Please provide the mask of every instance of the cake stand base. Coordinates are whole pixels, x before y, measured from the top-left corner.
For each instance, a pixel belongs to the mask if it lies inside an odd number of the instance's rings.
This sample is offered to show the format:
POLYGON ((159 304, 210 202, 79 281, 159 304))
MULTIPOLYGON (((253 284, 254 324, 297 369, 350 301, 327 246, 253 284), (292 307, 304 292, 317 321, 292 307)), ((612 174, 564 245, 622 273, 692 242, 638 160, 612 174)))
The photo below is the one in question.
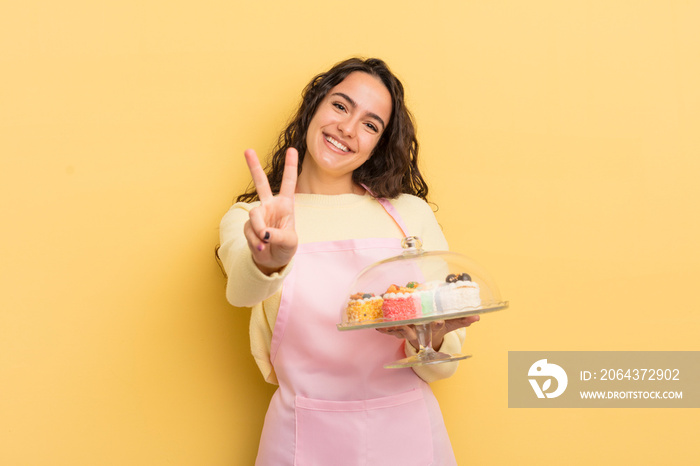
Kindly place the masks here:
POLYGON ((385 364, 383 368, 400 368, 411 367, 421 365, 434 364, 462 360, 470 357, 470 355, 452 354, 436 351, 432 346, 432 332, 428 323, 415 325, 415 329, 419 346, 417 354, 391 363, 385 364))
POLYGON ((398 360, 392 363, 388 363, 383 366, 385 368, 404 368, 422 365, 435 364, 466 359, 472 357, 472 355, 452 354, 435 351, 431 349, 428 351, 420 352, 413 356, 398 360))

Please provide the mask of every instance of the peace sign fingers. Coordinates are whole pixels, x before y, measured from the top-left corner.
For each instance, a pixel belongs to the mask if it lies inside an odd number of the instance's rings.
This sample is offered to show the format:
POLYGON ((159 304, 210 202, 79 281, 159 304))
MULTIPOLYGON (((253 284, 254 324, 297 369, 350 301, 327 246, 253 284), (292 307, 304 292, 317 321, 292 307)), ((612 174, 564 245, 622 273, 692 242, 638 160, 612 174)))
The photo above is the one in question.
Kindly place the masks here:
POLYGON ((285 159, 285 165, 279 195, 293 199, 296 188, 298 165, 298 153, 296 149, 290 147, 287 149, 285 159))
POLYGON ((246 161, 254 183, 259 198, 262 203, 264 203, 272 198, 273 196, 267 177, 260 163, 256 153, 253 149, 248 149, 244 152, 246 161))
POLYGON ((249 219, 244 226, 244 233, 255 263, 263 273, 269 274, 280 269, 290 262, 296 251, 298 243, 298 238, 295 230, 294 213, 294 195, 296 188, 298 161, 298 151, 290 147, 285 154, 285 164, 279 194, 273 195, 267 176, 261 166, 255 151, 251 149, 245 150, 245 158, 255 186, 261 204, 254 207, 249 211, 249 219))

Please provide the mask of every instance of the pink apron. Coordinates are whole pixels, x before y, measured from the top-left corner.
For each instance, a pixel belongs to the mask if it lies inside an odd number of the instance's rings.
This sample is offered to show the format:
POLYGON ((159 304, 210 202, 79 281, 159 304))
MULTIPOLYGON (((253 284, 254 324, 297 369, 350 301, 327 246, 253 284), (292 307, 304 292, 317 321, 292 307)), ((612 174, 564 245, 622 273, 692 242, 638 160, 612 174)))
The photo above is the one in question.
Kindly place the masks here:
MULTIPOLYGON (((347 299, 348 290, 356 274, 371 263, 401 253, 400 238, 372 238, 300 244, 296 253, 293 268, 284 283, 280 307, 272 336, 271 359, 280 385, 273 396, 265 419, 256 466, 327 466, 456 465, 439 406, 429 386, 410 369, 385 369, 382 364, 405 357, 403 341, 370 329, 338 331, 336 325, 340 320, 340 309, 347 299)), ((404 222, 391 204, 383 199, 377 199, 407 237, 404 222)))

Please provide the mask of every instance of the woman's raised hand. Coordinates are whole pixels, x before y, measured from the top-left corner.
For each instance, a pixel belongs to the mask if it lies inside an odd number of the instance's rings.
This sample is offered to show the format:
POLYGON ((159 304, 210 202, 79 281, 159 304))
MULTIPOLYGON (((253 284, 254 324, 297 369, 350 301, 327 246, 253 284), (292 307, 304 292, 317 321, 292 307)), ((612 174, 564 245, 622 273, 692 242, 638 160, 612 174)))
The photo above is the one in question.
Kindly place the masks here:
POLYGON ((245 151, 245 157, 261 204, 249 211, 249 219, 244 226, 244 232, 255 263, 262 272, 269 275, 280 270, 290 262, 296 251, 298 243, 298 238, 295 230, 294 207, 294 199, 297 177, 298 154, 295 148, 289 148, 285 155, 285 165, 279 195, 273 195, 265 173, 254 150, 250 149, 245 151))

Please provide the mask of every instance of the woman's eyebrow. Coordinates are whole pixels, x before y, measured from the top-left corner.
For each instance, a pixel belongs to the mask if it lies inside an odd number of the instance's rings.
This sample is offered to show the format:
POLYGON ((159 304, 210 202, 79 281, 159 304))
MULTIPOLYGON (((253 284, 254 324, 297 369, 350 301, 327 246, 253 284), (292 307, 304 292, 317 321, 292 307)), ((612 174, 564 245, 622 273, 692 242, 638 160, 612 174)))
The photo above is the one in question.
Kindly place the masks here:
MULTIPOLYGON (((345 94, 340 92, 336 92, 331 95, 332 96, 339 96, 345 99, 353 108, 357 107, 357 106, 356 102, 347 95, 345 94)), ((380 117, 376 114, 372 112, 367 112, 367 115, 372 118, 377 120, 382 126, 382 129, 384 129, 386 125, 382 118, 380 117)))

